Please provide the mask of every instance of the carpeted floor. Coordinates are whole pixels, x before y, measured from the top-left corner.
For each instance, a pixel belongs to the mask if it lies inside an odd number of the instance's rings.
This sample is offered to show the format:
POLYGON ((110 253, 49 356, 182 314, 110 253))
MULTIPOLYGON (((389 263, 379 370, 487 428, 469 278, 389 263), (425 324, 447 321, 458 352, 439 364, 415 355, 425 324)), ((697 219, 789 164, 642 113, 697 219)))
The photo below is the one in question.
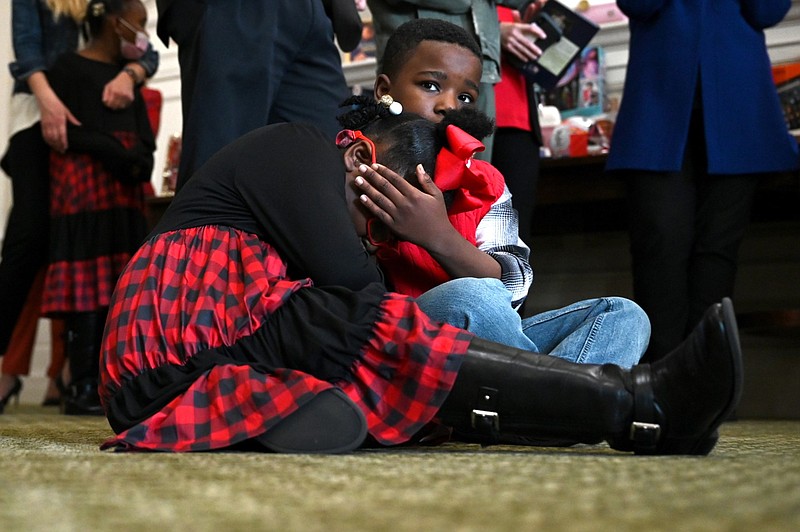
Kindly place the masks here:
POLYGON ((614 452, 604 445, 564 449, 500 447, 448 444, 441 447, 368 451, 339 456, 275 455, 253 453, 131 454, 100 452, 97 447, 111 432, 103 418, 66 418, 49 409, 25 405, 10 408, 0 418, 0 531, 61 530, 409 530, 567 530, 571 531, 624 530, 800 530, 800 421, 738 421, 723 425, 721 441, 709 457, 636 457, 614 452))

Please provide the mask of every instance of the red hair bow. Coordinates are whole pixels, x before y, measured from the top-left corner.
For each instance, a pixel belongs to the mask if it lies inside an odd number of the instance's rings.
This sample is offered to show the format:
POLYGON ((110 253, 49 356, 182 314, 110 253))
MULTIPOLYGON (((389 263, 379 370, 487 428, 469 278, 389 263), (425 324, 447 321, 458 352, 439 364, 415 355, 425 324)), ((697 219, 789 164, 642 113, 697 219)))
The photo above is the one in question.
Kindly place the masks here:
POLYGON ((435 173, 433 180, 441 191, 456 191, 454 200, 448 212, 450 214, 455 214, 480 208, 485 202, 494 198, 489 182, 485 177, 475 173, 471 168, 474 154, 485 149, 483 143, 456 126, 450 124, 446 130, 448 146, 442 148, 437 157, 435 173))
POLYGON ((373 164, 376 163, 376 157, 377 151, 374 143, 370 138, 366 136, 359 130, 343 129, 337 135, 335 141, 338 148, 346 148, 357 140, 360 139, 365 141, 370 145, 372 152, 371 159, 373 164))

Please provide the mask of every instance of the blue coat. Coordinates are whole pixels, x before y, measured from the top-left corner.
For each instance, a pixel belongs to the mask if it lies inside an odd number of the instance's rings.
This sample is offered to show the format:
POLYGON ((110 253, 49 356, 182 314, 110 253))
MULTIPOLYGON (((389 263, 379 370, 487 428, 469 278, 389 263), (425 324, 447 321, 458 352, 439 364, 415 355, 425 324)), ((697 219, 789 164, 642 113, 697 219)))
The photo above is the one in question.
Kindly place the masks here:
POLYGON ((699 82, 705 123, 709 174, 760 173, 796 169, 800 161, 797 142, 788 132, 772 78, 763 29, 778 24, 788 11, 792 0, 618 0, 617 4, 630 20, 630 53, 621 105, 614 129, 607 169, 632 169, 658 171, 677 171, 681 168, 696 88, 699 82))

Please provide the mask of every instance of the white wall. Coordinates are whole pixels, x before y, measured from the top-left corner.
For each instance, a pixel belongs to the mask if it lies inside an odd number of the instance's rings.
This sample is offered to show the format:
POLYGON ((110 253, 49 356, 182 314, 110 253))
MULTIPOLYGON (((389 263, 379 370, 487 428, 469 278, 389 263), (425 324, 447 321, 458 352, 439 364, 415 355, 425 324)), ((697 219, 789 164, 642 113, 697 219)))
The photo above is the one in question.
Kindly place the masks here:
MULTIPOLYGON (((8 140, 8 129, 9 123, 8 110, 13 84, 11 77, 6 66, 13 59, 13 53, 11 39, 11 5, 10 1, 0 1, 0 35, 8 36, 0 39, 0 154, 5 153, 8 140)), ((10 180, 7 179, 4 173, 0 172, 0 229, 4 233, 8 209, 11 202, 10 180)))
POLYGON ((152 181, 157 194, 161 191, 162 182, 161 174, 163 170, 168 142, 171 135, 180 135, 182 126, 182 117, 180 101, 180 78, 177 51, 177 46, 173 43, 168 49, 156 35, 156 24, 157 14, 155 0, 143 0, 148 9, 148 29, 153 45, 160 54, 160 66, 156 74, 148 83, 149 87, 161 91, 163 98, 163 102, 159 132, 156 140, 157 150, 155 155, 154 172, 152 181))

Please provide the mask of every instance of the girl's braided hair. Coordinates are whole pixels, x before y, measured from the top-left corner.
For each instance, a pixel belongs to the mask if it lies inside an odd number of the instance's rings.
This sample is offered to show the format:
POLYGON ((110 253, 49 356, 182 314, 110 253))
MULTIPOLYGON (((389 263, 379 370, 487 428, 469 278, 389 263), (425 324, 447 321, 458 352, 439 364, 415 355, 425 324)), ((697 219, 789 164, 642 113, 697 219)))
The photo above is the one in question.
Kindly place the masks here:
POLYGON ((434 123, 414 113, 404 112, 398 115, 391 114, 388 108, 370 96, 361 95, 348 98, 342 105, 347 110, 336 118, 343 128, 360 131, 378 145, 381 154, 380 162, 416 185, 415 167, 421 163, 430 175, 434 175, 436 158, 442 147, 446 145, 446 127, 453 124, 479 140, 492 133, 494 126, 492 120, 476 109, 468 107, 448 112, 440 123, 434 123))

